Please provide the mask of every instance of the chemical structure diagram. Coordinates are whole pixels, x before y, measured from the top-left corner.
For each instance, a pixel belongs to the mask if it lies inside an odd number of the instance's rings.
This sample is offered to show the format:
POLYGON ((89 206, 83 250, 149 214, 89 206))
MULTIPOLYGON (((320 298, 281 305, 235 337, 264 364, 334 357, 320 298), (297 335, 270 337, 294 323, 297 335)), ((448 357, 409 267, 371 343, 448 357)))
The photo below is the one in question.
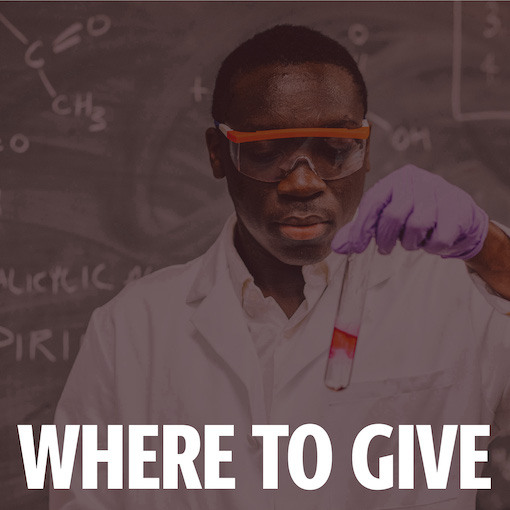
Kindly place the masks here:
MULTIPOLYGON (((51 100, 51 109, 54 114, 61 116, 85 117, 90 120, 88 130, 93 133, 103 131, 107 126, 104 107, 94 104, 94 96, 92 91, 72 94, 59 93, 52 83, 45 70, 48 52, 43 41, 39 39, 32 41, 2 13, 0 11, 0 26, 7 30, 22 44, 26 47, 24 55, 24 62, 27 67, 38 74, 40 81, 51 100)), ((66 28, 54 38, 51 44, 51 55, 58 55, 81 43, 84 35, 97 38, 107 34, 111 27, 111 20, 107 15, 97 14, 89 17, 85 23, 75 22, 66 28)), ((22 133, 15 133, 6 140, 0 139, 0 152, 9 150, 17 154, 22 154, 28 151, 30 147, 30 140, 28 136, 22 133)))

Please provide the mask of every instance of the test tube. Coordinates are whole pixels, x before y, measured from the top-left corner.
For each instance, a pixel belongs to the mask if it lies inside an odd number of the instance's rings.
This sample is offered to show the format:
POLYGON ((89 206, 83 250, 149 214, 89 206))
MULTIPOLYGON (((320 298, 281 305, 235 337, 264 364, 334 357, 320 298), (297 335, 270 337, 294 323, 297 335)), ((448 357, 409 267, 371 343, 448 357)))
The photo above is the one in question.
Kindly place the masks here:
POLYGON ((355 258, 354 255, 349 255, 346 264, 340 297, 332 337, 325 375, 325 385, 332 390, 338 391, 347 387, 350 381, 355 354, 358 336, 360 328, 368 285, 368 274, 361 268, 355 268, 356 262, 361 263, 360 257, 355 258))

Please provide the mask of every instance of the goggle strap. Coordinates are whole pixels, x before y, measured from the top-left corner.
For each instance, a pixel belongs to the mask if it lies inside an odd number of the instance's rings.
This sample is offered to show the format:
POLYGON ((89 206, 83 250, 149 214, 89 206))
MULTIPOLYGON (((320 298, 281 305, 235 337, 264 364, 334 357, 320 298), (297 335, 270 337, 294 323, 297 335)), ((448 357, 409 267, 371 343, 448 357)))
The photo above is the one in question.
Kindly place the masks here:
POLYGON ((235 143, 276 139, 291 138, 320 137, 362 139, 368 139, 370 132, 370 128, 365 119, 362 127, 353 129, 341 128, 296 128, 256 131, 252 132, 242 132, 233 130, 226 125, 215 121, 215 125, 227 138, 235 143))

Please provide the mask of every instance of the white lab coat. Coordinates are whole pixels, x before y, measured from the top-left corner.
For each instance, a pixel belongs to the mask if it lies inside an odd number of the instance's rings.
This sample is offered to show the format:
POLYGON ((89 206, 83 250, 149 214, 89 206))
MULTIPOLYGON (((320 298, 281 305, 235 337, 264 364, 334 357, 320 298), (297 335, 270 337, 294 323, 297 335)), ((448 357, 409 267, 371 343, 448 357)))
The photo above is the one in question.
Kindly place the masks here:
MULTIPOLYGON (((201 432, 205 424, 235 424, 235 437, 222 439, 222 448, 233 450, 233 462, 222 465, 221 475, 236 477, 236 490, 164 490, 80 491, 81 478, 75 467, 77 489, 52 493, 50 509, 101 510, 105 509, 248 510, 371 510, 375 509, 474 510, 475 491, 458 489, 458 467, 453 466, 447 490, 427 490, 419 460, 417 466, 415 490, 370 491, 357 482, 351 467, 351 447, 358 432, 370 423, 403 424, 431 424, 438 435, 444 424, 494 424, 493 433, 508 426, 510 414, 510 318, 495 310, 475 287, 462 261, 444 259, 421 252, 406 252, 398 247, 388 257, 378 254, 373 244, 350 265, 359 276, 368 271, 369 285, 350 387, 337 393, 327 389, 323 381, 341 281, 330 284, 318 302, 281 373, 277 374, 271 417, 266 414, 259 361, 229 276, 225 255, 226 230, 206 254, 185 265, 163 269, 131 285, 93 315, 85 340, 58 407, 55 422, 86 424, 190 424, 201 432), (294 485, 287 470, 286 441, 281 440, 280 490, 262 490, 262 451, 260 441, 250 437, 251 424, 289 424, 291 429, 308 422, 323 425, 333 442, 334 468, 327 484, 317 491, 304 491, 294 485)), ((380 456, 397 452, 397 429, 391 439, 374 441, 369 453, 372 470, 380 456)), ((312 465, 309 477, 313 474, 314 441, 308 441, 304 460, 312 465)), ((148 464, 146 476, 160 476, 160 463, 148 464)), ((203 483, 202 455, 195 462, 203 483)))

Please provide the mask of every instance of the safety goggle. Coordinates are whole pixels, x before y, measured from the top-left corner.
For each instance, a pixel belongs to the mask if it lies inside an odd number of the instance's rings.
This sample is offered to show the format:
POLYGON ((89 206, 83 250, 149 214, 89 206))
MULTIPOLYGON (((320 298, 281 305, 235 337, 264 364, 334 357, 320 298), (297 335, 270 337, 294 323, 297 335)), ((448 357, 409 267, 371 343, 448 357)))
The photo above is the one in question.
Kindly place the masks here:
POLYGON ((298 128, 265 130, 249 132, 236 131, 225 124, 215 121, 215 125, 226 137, 229 141, 230 155, 234 164, 239 172, 258 181, 269 182, 279 182, 300 165, 306 163, 315 174, 324 180, 333 180, 349 176, 363 167, 367 140, 370 133, 368 122, 364 119, 361 127, 352 129, 344 128, 298 128))

